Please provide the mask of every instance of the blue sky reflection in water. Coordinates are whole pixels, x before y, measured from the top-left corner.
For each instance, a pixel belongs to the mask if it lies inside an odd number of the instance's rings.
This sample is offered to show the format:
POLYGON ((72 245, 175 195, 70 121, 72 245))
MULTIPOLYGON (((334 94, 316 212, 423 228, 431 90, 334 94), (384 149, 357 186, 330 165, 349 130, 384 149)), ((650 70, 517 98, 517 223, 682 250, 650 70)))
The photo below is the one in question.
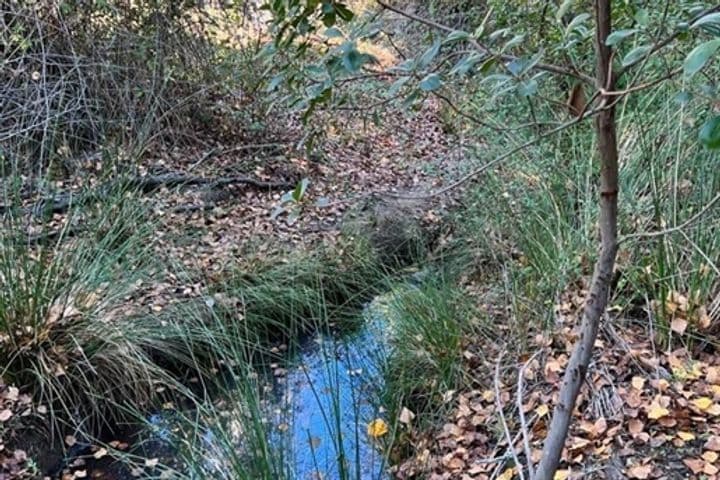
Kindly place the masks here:
POLYGON ((313 479, 340 480, 344 479, 371 480, 388 478, 382 453, 367 434, 367 424, 379 415, 377 406, 371 401, 381 386, 382 379, 379 367, 385 357, 385 335, 377 321, 369 318, 367 324, 357 332, 338 339, 320 337, 301 355, 300 366, 288 372, 286 401, 288 414, 287 422, 286 443, 294 477, 298 480, 313 479))

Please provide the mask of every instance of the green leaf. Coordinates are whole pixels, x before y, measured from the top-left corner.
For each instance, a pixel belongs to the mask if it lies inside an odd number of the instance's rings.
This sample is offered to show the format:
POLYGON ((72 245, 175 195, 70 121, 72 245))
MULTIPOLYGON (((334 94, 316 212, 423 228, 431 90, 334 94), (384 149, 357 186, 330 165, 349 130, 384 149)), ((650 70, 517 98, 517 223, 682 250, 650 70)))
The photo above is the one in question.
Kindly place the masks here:
POLYGON ((480 54, 476 52, 471 52, 468 56, 463 58, 450 70, 449 75, 467 75, 470 71, 482 58, 480 54))
POLYGON ((623 30, 618 30, 611 33, 606 39, 605 45, 609 46, 613 46, 619 44, 620 42, 636 33, 638 31, 635 29, 627 29, 623 30))
POLYGON ((583 13, 578 15, 570 22, 566 28, 565 32, 565 36, 569 35, 569 34, 575 30, 580 26, 586 21, 592 17, 589 13, 583 13))
POLYGON ((710 150, 715 150, 720 149, 720 115, 718 115, 703 124, 699 132, 699 139, 700 143, 710 150))
POLYGON ((418 65, 421 69, 425 68, 430 64, 440 51, 441 46, 441 42, 438 40, 428 49, 425 51, 418 61, 418 65))
POLYGON ((350 72, 354 72, 358 71, 367 60, 364 56, 353 47, 353 48, 347 50, 342 58, 342 63, 345 69, 350 72))
POLYGON ((292 198, 294 202, 299 203, 303 198, 309 184, 309 178, 303 178, 296 186, 292 193, 292 198))
POLYGON ((436 90, 442 86, 443 82, 438 74, 433 73, 426 76, 419 84, 419 88, 424 91, 428 92, 436 90))
POLYGON ((704 16, 693 22, 690 28, 696 28, 705 25, 716 25, 720 24, 720 12, 716 12, 711 14, 704 16))
POLYGON ((515 36, 503 46, 503 50, 506 50, 511 48, 522 43, 525 39, 525 35, 524 34, 520 34, 515 36))
POLYGON ((631 50, 623 59, 621 63, 624 68, 635 63, 642 58, 651 50, 651 46, 647 45, 642 45, 631 50))
POLYGON ((536 80, 533 79, 519 83, 517 88, 520 95, 524 97, 530 97, 536 94, 538 89, 538 84, 536 80))
POLYGON ((561 23, 563 18, 568 11, 571 6, 573 2, 573 0, 564 0, 563 2, 558 9, 556 13, 556 22, 561 23))
POLYGON ((680 105, 685 105, 689 103, 692 99, 692 95, 690 92, 684 91, 679 91, 674 98, 674 101, 680 105))
POLYGON ((699 45, 692 50, 685 59, 683 66, 685 75, 687 76, 691 76, 703 69, 706 64, 720 46, 720 39, 714 39, 699 45))
POLYGON ((451 43, 468 39, 470 35, 466 32, 462 31, 456 31, 458 30, 451 32, 446 38, 444 42, 445 43, 451 43))
POLYGON ((648 11, 645 9, 641 8, 635 13, 634 18, 637 23, 641 26, 646 26, 649 24, 650 18, 648 11))
POLYGON ((404 85, 408 82, 411 77, 407 76, 403 76, 396 80, 387 91, 387 96, 392 97, 396 95, 404 85))
POLYGON ((338 16, 343 20, 347 22, 351 21, 354 17, 353 13, 345 4, 341 3, 337 3, 335 6, 335 10, 338 16))

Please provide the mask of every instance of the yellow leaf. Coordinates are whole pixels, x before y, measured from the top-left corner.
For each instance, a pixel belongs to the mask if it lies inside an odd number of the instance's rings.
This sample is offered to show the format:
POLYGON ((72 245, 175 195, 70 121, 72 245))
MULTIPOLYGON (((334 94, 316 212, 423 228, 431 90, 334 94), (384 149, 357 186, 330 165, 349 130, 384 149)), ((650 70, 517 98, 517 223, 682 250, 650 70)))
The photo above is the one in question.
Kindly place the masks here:
POLYGON ((713 403, 712 399, 711 399, 707 397, 703 397, 693 400, 693 404, 699 409, 703 411, 707 410, 713 403))
POLYGON ((704 460, 713 464, 715 464, 720 456, 717 452, 709 451, 705 451, 701 456, 704 460))
POLYGON ((378 438, 388 433, 388 429, 387 425, 384 420, 380 419, 375 419, 368 424, 367 428, 367 432, 370 437, 374 438, 378 438))
POLYGON ((650 419, 656 420, 662 418, 666 416, 670 413, 667 409, 654 402, 650 407, 647 414, 650 419))
POLYGON ((507 468, 502 474, 497 477, 497 480, 510 480, 514 477, 514 473, 515 469, 513 468, 507 468))
POLYGON ((570 475, 570 470, 557 470, 554 475, 553 480, 566 480, 570 475))
POLYGON ((695 439, 695 435, 689 432, 679 431, 678 433, 677 431, 677 436, 684 441, 691 441, 695 439))
POLYGON ((548 406, 544 404, 542 404, 535 409, 535 412, 540 418, 548 414, 549 410, 548 406))

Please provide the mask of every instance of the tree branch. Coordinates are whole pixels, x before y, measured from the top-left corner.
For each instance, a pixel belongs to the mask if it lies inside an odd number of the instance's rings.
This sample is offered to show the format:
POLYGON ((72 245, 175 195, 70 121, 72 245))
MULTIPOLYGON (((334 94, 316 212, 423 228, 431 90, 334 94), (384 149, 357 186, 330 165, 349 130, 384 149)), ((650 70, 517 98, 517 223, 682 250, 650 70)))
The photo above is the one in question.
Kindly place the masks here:
MULTIPOLYGON (((457 31, 457 30, 437 22, 403 10, 386 3, 385 0, 376 0, 377 3, 384 8, 412 20, 449 33, 457 31)), ((572 77, 594 86, 595 80, 591 77, 575 70, 552 64, 542 63, 538 63, 532 67, 535 69, 572 77)), ((493 52, 486 46, 470 36, 467 41, 477 50, 490 56, 505 61, 513 61, 519 58, 508 54, 497 54, 493 52)))
POLYGON ((417 195, 406 195, 396 194, 389 192, 380 192, 381 195, 392 198, 413 200, 417 200, 430 198, 444 194, 458 187, 515 154, 545 139, 565 130, 570 128, 586 119, 597 115, 614 107, 616 102, 590 110, 575 118, 541 134, 526 142, 503 153, 491 161, 472 171, 451 184, 436 191, 425 194, 417 195))
POLYGON ((688 227, 703 217, 720 199, 720 192, 712 199, 697 213, 681 224, 663 230, 651 232, 644 232, 628 235, 621 238, 618 243, 623 243, 629 240, 641 238, 651 238, 663 236, 680 231, 688 227))
MULTIPOLYGON (((661 49, 673 42, 677 37, 684 32, 677 30, 664 39, 659 41, 653 45, 649 51, 631 63, 625 66, 617 72, 617 78, 621 77, 635 66, 641 63, 661 49)), ((689 23, 693 23, 702 18, 710 14, 720 11, 720 5, 715 6, 707 9, 694 17, 689 23)))

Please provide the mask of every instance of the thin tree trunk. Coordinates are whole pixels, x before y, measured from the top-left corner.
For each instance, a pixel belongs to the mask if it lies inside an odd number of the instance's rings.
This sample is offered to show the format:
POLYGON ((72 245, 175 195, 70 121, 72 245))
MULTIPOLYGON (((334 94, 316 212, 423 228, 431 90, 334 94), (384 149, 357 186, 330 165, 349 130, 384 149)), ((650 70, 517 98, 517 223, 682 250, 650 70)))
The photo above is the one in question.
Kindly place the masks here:
MULTIPOLYGON (((534 480, 551 480, 558 467, 578 394, 585 378, 592 356, 593 346, 597 336, 599 324, 606 309, 617 251, 618 157, 614 108, 610 108, 598 115, 595 126, 601 166, 600 178, 599 225, 601 240, 599 257, 595 266, 589 296, 584 309, 580 335, 567 366, 543 450, 543 454, 534 480)), ((604 44, 612 30, 611 0, 595 0, 596 30, 596 70, 597 87, 614 91, 614 80, 611 67, 611 49, 604 44)), ((602 97, 600 101, 613 101, 602 97)))

